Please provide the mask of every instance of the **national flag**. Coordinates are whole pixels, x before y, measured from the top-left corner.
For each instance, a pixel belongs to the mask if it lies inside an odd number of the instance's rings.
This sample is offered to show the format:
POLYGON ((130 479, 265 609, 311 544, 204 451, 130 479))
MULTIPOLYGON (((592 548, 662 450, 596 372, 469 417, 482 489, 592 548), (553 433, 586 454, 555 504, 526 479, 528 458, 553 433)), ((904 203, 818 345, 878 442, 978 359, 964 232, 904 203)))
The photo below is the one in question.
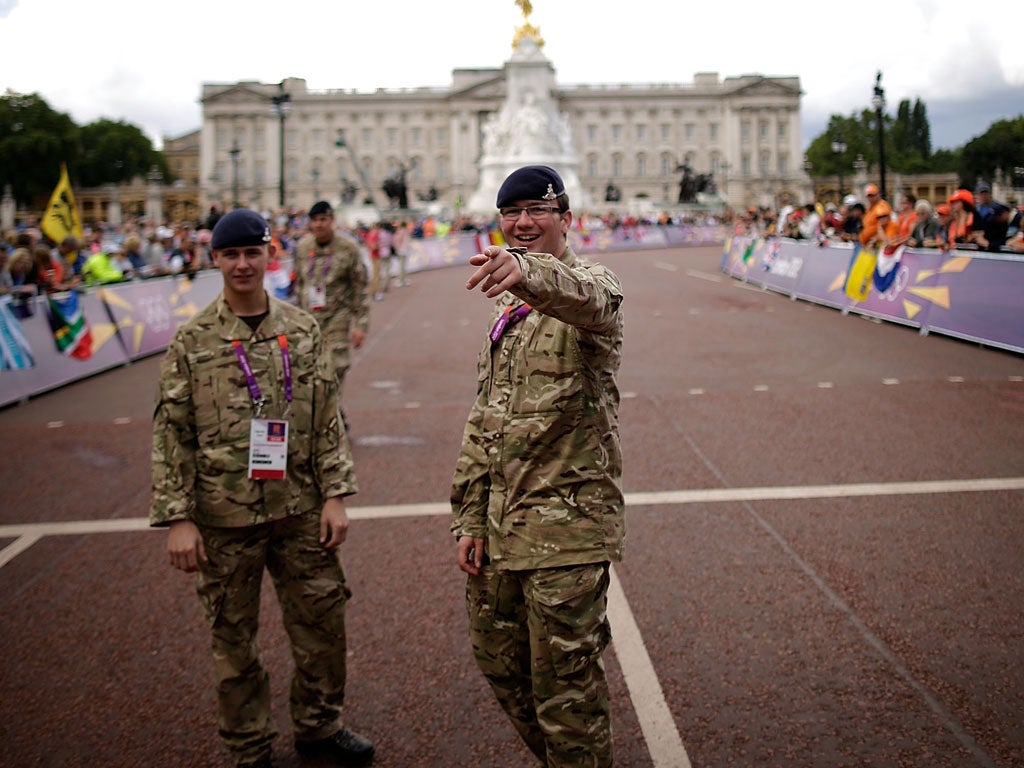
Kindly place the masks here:
POLYGON ((752 257, 755 247, 757 240, 756 238, 752 238, 742 256, 742 260, 744 263, 748 263, 752 257))
POLYGON ((770 272, 776 260, 781 247, 781 240, 776 237, 769 237, 767 241, 765 252, 762 258, 764 270, 770 272))
POLYGON ((878 256, 873 276, 873 282, 876 290, 883 293, 891 287, 898 273, 898 267, 905 249, 905 245, 886 246, 878 256))
POLYGON ((92 354, 92 340, 90 330, 80 306, 78 293, 72 291, 52 293, 48 297, 48 319, 59 353, 82 360, 90 358, 92 354))
POLYGON ((11 299, 8 295, 0 299, 0 370, 14 370, 32 368, 35 364, 30 344, 25 336, 18 319, 11 308, 11 299))
POLYGON ((52 194, 40 224, 43 233, 55 243, 59 243, 70 234, 81 239, 83 232, 72 189, 65 164, 62 163, 60 178, 52 194))
POLYGON ((869 295, 872 282, 872 276, 876 267, 877 254, 872 250, 860 248, 859 243, 854 250, 847 273, 847 277, 845 285, 845 294, 856 301, 865 301, 869 295))

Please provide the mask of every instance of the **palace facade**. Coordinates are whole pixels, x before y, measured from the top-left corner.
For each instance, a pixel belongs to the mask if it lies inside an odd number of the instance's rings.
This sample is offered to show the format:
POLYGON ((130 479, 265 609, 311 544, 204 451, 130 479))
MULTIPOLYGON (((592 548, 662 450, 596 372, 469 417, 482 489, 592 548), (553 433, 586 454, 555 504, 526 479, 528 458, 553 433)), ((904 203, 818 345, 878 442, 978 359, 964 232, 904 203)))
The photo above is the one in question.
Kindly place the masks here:
MULTIPOLYGON (((199 160, 199 207, 243 205, 266 211, 284 207, 306 209, 315 199, 361 203, 368 199, 383 209, 389 202, 382 189, 385 179, 404 176, 411 208, 433 199, 450 211, 457 211, 476 189, 485 123, 505 103, 506 68, 454 70, 450 86, 400 89, 312 91, 299 77, 278 82, 203 83, 199 160)), ((698 200, 739 207, 777 204, 782 198, 801 200, 812 194, 802 157, 799 78, 750 75, 721 78, 717 73, 698 73, 690 84, 559 85, 551 97, 571 128, 572 143, 580 161, 580 180, 597 211, 672 208, 679 202, 684 167, 713 183, 698 200), (605 202, 609 185, 619 192, 618 203, 605 202)))

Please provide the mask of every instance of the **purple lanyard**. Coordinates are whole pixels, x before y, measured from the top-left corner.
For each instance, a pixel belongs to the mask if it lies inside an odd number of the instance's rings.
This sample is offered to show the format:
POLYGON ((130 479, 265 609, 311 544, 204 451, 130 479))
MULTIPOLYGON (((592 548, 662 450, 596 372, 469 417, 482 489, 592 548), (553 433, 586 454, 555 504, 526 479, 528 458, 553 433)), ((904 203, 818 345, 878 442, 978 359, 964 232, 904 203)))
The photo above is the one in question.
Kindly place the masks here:
MULTIPOLYGON (((328 252, 325 256, 324 266, 322 272, 322 277, 325 281, 330 267, 332 257, 332 253, 328 252)), ((309 279, 312 279, 314 268, 314 258, 316 254, 315 249, 312 249, 309 254, 309 260, 308 273, 309 279)))
POLYGON ((489 335, 492 345, 496 344, 503 335, 508 329, 522 320, 531 310, 531 306, 525 303, 514 309, 510 304, 498 319, 490 331, 489 335))
MULTIPOLYGON (((255 377, 241 341, 234 339, 231 343, 246 380, 247 385, 258 416, 265 402, 255 377)), ((286 401, 290 403, 292 399, 292 376, 290 356, 287 338, 283 333, 277 337, 282 354, 282 362, 283 366, 286 401)))

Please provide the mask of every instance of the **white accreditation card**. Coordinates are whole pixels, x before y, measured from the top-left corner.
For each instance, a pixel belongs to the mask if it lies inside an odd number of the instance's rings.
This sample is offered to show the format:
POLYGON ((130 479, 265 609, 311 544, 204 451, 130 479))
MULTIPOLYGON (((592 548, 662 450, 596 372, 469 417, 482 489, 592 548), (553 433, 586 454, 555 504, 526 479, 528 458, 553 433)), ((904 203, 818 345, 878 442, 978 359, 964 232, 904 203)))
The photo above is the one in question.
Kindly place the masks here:
POLYGON ((311 310, 323 310, 326 306, 326 286, 308 285, 308 292, 309 306, 311 310))
POLYGON ((254 479, 263 479, 280 480, 286 477, 288 437, 288 422, 283 420, 254 419, 251 421, 248 477, 254 479))

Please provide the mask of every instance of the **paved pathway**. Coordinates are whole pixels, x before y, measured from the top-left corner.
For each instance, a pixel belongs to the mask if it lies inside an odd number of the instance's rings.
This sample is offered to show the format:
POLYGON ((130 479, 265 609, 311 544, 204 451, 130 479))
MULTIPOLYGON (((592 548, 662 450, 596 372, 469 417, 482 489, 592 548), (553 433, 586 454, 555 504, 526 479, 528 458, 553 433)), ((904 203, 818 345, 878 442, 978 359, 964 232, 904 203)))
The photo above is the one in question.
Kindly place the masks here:
MULTIPOLYGON (((696 248, 613 255, 604 259, 623 279, 627 298, 622 417, 628 514, 627 558, 614 568, 610 610, 615 640, 607 657, 614 707, 618 766, 1024 766, 1024 575, 1024 358, 788 300, 721 276, 716 249, 696 248)), ((0 649, 0 766, 230 766, 215 734, 208 642, 188 579, 165 566, 164 534, 146 529, 150 422, 157 361, 151 358, 0 412, 0 649)), ((422 274, 375 305, 371 335, 347 380, 346 401, 362 490, 350 503, 354 528, 344 556, 351 585, 349 724, 378 741, 380 768, 532 766, 470 659, 460 575, 447 532, 447 491, 473 389, 475 358, 490 302, 464 290, 462 268, 422 274)), ((268 581, 262 645, 272 676, 280 738, 274 756, 281 767, 300 765, 289 745, 287 711, 288 652, 268 581)))

